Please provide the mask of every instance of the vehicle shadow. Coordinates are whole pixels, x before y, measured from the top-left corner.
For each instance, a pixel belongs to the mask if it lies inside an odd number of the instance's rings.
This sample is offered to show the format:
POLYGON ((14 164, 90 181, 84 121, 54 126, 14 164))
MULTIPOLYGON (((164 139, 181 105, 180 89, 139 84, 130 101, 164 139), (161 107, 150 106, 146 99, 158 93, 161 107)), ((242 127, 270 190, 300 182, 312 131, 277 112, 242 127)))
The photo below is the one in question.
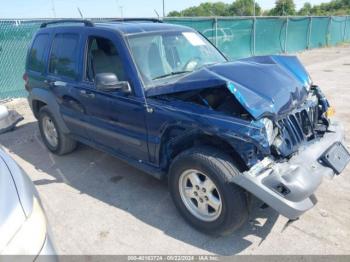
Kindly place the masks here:
POLYGON ((221 255, 232 255, 243 251, 252 244, 260 245, 269 234, 278 218, 278 214, 270 208, 260 209, 261 203, 253 198, 249 221, 235 233, 222 237, 214 237, 205 235, 193 229, 183 220, 174 207, 165 183, 155 179, 119 160, 107 154, 80 144, 75 152, 65 156, 55 156, 46 149, 41 141, 36 121, 22 125, 13 132, 1 135, 0 143, 12 153, 32 165, 42 174, 39 179, 33 179, 35 185, 39 187, 54 183, 65 183, 81 192, 118 209, 122 209, 138 219, 160 230, 170 237, 207 251, 221 255))

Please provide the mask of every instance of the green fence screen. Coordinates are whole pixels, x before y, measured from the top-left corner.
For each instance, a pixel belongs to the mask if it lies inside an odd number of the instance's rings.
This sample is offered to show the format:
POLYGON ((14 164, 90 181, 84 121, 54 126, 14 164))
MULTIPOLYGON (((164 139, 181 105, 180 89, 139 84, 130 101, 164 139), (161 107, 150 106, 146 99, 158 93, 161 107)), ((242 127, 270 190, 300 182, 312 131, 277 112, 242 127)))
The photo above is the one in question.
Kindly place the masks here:
POLYGON ((247 57, 251 55, 253 46, 252 45, 252 38, 253 20, 249 19, 218 19, 217 23, 218 27, 217 42, 213 41, 221 51, 226 54, 232 59, 235 59, 243 57, 247 57))
POLYGON ((28 45, 34 33, 40 24, 36 23, 26 23, 20 24, 20 22, 6 21, 0 21, 0 98, 15 97, 24 96, 24 87, 22 77, 24 70, 24 63, 27 51, 28 45))
POLYGON ((333 16, 331 17, 258 17, 212 18, 169 18, 165 19, 166 22, 184 25, 194 28, 203 34, 232 60, 255 55, 261 55, 281 53, 292 53, 308 49, 329 46, 333 46, 341 43, 350 41, 350 16, 333 16))
POLYGON ((307 49, 308 47, 308 42, 309 36, 308 34, 309 30, 309 26, 311 19, 307 18, 290 18, 288 21, 287 29, 288 27, 287 33, 286 40, 287 38, 286 46, 285 48, 290 52, 295 52, 307 49))
MULTIPOLYGON (((292 53, 308 49, 327 46, 331 46, 350 41, 350 17, 346 16, 333 16, 331 17, 240 17, 182 18, 165 18, 165 22, 192 27, 203 34, 227 56, 231 60, 257 55, 275 54, 284 53, 292 53)), ((22 78, 27 50, 33 35, 40 25, 45 20, 0 20, 0 99, 25 96, 22 78)))
POLYGON ((346 20, 347 20, 346 17, 333 17, 330 19, 329 30, 329 44, 331 45, 335 45, 340 42, 343 42, 344 40, 346 20))

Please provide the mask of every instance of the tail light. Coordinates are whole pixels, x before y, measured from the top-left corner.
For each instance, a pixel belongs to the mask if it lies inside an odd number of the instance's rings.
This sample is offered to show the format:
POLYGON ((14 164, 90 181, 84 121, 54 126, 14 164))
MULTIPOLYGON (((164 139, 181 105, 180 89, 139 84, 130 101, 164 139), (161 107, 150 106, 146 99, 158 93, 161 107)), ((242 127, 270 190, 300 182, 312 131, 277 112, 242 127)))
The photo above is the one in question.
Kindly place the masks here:
POLYGON ((29 78, 27 74, 28 73, 24 73, 23 75, 24 85, 26 90, 28 91, 29 89, 29 78))

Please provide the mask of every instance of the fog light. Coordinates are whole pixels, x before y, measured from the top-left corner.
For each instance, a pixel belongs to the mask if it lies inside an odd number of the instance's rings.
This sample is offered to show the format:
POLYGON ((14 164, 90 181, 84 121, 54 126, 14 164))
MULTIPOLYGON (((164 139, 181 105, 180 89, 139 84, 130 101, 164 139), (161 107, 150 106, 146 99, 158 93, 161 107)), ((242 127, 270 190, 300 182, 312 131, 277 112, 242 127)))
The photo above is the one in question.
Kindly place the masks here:
POLYGON ((280 193, 285 196, 286 195, 290 193, 290 190, 283 184, 281 183, 276 186, 276 190, 280 193))
POLYGON ((335 115, 335 109, 333 107, 329 107, 326 112, 326 117, 329 118, 335 115))

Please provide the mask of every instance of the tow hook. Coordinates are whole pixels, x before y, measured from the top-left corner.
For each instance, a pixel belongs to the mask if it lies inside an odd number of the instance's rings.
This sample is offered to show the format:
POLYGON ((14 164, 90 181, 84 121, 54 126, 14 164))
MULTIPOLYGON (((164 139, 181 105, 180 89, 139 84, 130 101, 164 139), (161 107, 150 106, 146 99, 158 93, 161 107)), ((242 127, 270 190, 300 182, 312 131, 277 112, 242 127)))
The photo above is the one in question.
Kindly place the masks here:
POLYGON ((300 219, 299 218, 299 217, 295 219, 289 219, 284 226, 281 231, 281 232, 286 231, 284 230, 288 227, 294 222, 300 219))

